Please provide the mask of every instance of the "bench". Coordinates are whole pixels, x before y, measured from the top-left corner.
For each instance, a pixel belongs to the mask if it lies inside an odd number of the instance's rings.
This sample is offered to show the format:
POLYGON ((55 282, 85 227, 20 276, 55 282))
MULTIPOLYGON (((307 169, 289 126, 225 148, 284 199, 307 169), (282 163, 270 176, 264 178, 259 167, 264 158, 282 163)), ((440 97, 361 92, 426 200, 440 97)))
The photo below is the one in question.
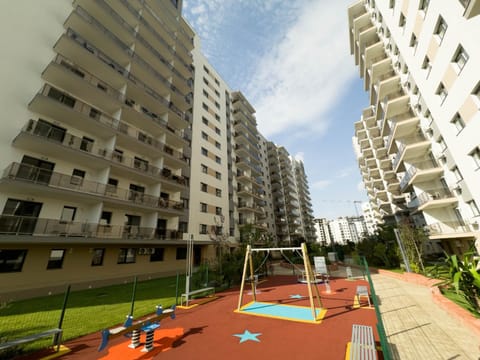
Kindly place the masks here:
POLYGON ((30 335, 20 338, 2 343, 0 343, 0 351, 27 343, 35 341, 39 339, 47 337, 54 336, 54 346, 56 346, 56 351, 58 352, 60 348, 61 339, 63 330, 59 328, 56 328, 48 330, 42 332, 30 335))
POLYGON ((367 286, 363 286, 359 285, 356 289, 356 296, 358 301, 359 307, 360 305, 360 298, 363 297, 367 297, 369 307, 371 307, 370 297, 369 295, 367 286))
POLYGON ((187 299, 187 295, 189 299, 192 295, 206 294, 212 292, 214 293, 215 289, 214 287, 205 287, 205 288, 194 290, 189 292, 188 294, 186 293, 181 294, 181 299, 180 297, 181 304, 180 304, 182 307, 183 303, 184 298, 186 303, 187 299))
POLYGON ((371 360, 377 360, 377 354, 373 332, 373 328, 369 326, 353 324, 352 327, 352 336, 350 346, 350 354, 349 359, 352 360, 360 359, 371 360))

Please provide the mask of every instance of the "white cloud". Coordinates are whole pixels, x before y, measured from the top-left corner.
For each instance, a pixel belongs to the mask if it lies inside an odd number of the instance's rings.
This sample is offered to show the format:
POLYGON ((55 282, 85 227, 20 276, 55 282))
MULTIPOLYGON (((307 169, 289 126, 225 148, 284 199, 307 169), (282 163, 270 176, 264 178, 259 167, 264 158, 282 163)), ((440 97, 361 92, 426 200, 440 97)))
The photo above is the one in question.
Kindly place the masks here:
POLYGON ((338 178, 343 178, 347 177, 351 175, 355 169, 356 168, 352 166, 352 167, 345 168, 341 169, 339 173, 335 176, 338 178))
POLYGON ((343 92, 348 82, 355 77, 355 70, 348 52, 348 30, 346 10, 348 4, 344 1, 315 1, 317 2, 306 2, 296 22, 288 28, 280 42, 273 46, 259 62, 255 73, 246 92, 248 97, 252 99, 257 111, 257 117, 260 131, 266 136, 289 131, 293 134, 299 132, 303 135, 315 133, 320 134, 325 133, 329 119, 327 115, 343 92))
POLYGON ((329 186, 332 182, 333 181, 327 180, 321 180, 314 182, 311 186, 312 188, 319 189, 323 189, 329 186))

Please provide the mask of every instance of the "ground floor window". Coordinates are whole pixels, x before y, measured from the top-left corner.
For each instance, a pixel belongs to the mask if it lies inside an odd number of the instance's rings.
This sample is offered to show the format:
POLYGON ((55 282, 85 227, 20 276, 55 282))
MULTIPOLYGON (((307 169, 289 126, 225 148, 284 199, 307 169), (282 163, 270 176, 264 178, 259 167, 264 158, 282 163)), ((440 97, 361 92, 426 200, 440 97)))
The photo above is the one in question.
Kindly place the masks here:
POLYGON ((117 264, 122 264, 135 263, 136 259, 136 249, 134 248, 121 248, 118 255, 117 264))
POLYGON ((105 252, 105 248, 94 248, 93 250, 93 254, 91 264, 91 266, 102 266, 105 252))
POLYGON ((185 260, 187 256, 187 248, 185 247, 178 247, 176 250, 176 260, 185 260))
POLYGON ((164 261, 164 248, 152 248, 153 251, 150 256, 150 262, 155 262, 164 261))
POLYGON ((21 249, 0 249, 0 273, 17 272, 21 272, 23 265, 27 252, 27 250, 21 249))
POLYGON ((63 265, 63 262, 65 254, 65 249, 52 249, 50 252, 50 256, 47 265, 47 269, 61 269, 63 265))

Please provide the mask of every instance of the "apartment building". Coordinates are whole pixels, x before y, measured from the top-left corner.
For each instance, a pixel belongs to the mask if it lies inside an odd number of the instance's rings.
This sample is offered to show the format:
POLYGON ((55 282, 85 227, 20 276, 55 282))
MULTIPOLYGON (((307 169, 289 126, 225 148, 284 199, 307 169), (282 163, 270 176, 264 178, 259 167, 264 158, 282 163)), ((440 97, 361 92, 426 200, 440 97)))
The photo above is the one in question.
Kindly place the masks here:
MULTIPOLYGON (((3 115, 0 145, 2 174, 0 181, 0 263, 2 292, 42 295, 72 282, 86 287, 94 281, 117 282, 137 274, 147 275, 170 274, 185 267, 186 249, 184 240, 187 234, 190 172, 190 135, 193 83, 192 55, 194 32, 181 16, 181 1, 127 0, 112 1, 104 0, 72 1, 46 0, 41 2, 16 1, 4 6, 0 15, 3 50, 0 62, 2 85, 0 101, 3 115)), ((195 248, 195 262, 202 260, 202 247, 195 248)))
POLYGON ((430 241, 439 243, 446 252, 460 254, 475 245, 479 251, 480 197, 480 147, 479 137, 480 73, 478 66, 480 55, 477 39, 480 32, 479 1, 414 1, 370 0, 356 2, 348 8, 350 46, 360 77, 364 79, 364 89, 370 93, 370 104, 362 113, 360 120, 355 123, 355 138, 358 160, 364 183, 377 221, 407 221, 426 230, 430 241))
POLYGON ((307 180, 302 163, 292 158, 283 146, 278 146, 272 142, 268 142, 267 147, 268 165, 270 173, 277 241, 281 244, 290 244, 303 241, 315 241, 315 231, 313 219, 313 211, 311 205, 307 180))
POLYGON ((316 241, 320 243, 322 245, 327 246, 331 244, 332 243, 332 239, 330 233, 328 225, 329 221, 325 218, 318 218, 314 220, 317 239, 316 241))
POLYGON ((296 188, 299 200, 300 210, 301 219, 303 227, 304 237, 307 242, 314 242, 316 239, 313 211, 307 177, 304 167, 303 162, 299 160, 292 158, 292 162, 295 178, 296 188))
MULTIPOLYGON (((230 91, 226 83, 209 63, 202 53, 198 39, 197 38, 193 52, 193 62, 195 70, 194 101, 192 132, 192 154, 191 163, 189 224, 197 245, 206 244, 229 247, 235 245, 235 238, 239 236, 235 224, 238 220, 234 198, 234 190, 236 183, 232 153, 231 128, 231 104, 230 91)), ((208 250, 212 251, 214 247, 210 246, 208 250)))
POLYGON ((366 229, 368 235, 372 235, 376 232, 377 228, 377 223, 375 220, 375 216, 370 202, 365 202, 361 204, 362 212, 366 229))

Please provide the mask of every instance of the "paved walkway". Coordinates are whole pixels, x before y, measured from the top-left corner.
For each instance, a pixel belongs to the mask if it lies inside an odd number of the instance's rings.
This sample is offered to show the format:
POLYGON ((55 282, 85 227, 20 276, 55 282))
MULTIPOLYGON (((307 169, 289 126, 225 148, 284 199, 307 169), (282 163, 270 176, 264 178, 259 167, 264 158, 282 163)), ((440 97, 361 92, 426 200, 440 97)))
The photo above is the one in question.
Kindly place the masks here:
POLYGON ((393 359, 409 360, 462 359, 469 359, 476 360, 480 359, 480 339, 472 332, 434 302, 429 288, 379 274, 372 274, 372 278, 379 301, 386 334, 391 347, 393 359))

